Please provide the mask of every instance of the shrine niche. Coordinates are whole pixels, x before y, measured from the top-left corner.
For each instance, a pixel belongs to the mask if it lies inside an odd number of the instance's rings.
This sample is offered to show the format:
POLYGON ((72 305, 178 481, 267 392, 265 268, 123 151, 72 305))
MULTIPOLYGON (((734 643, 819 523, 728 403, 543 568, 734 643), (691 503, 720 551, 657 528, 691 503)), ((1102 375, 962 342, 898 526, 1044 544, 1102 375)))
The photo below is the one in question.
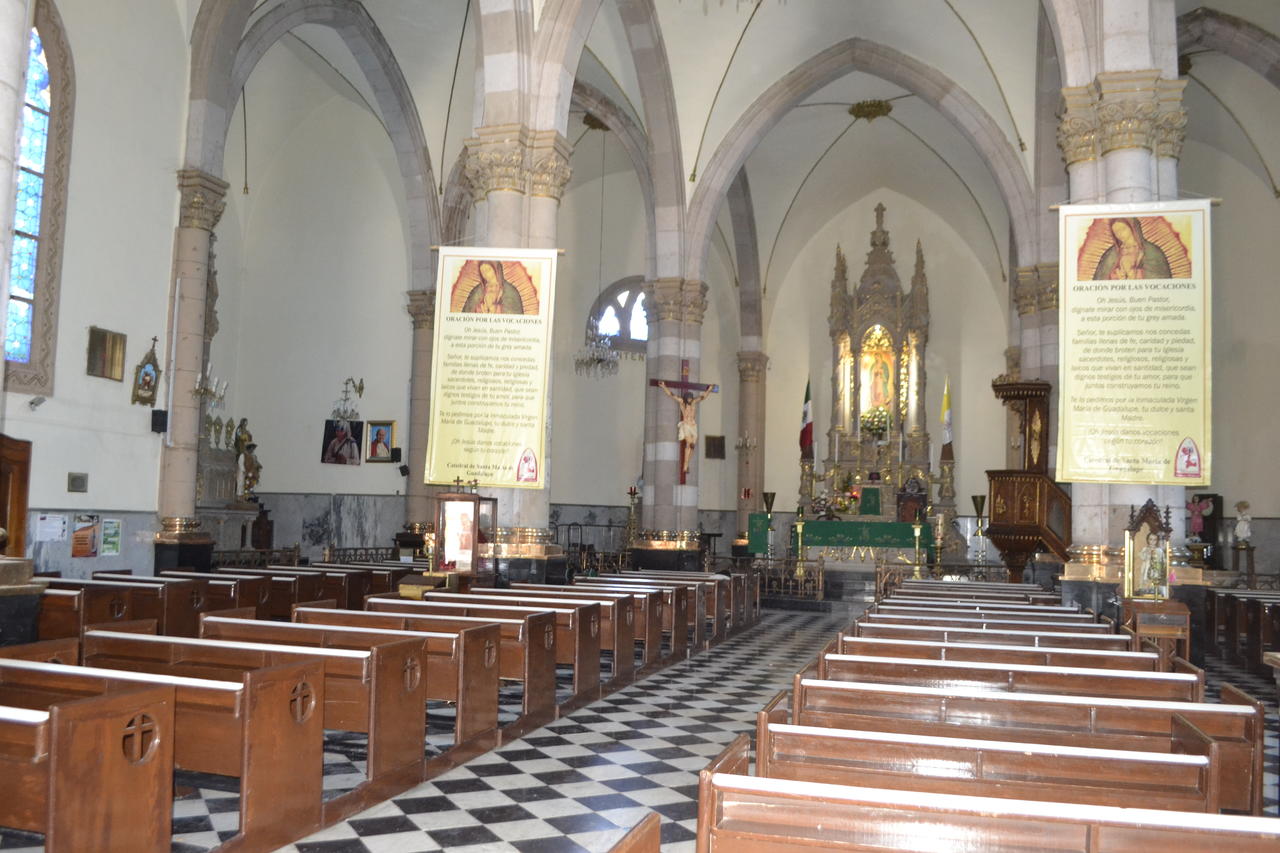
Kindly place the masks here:
POLYGON ((856 288, 850 289, 845 254, 837 246, 828 326, 833 348, 832 407, 824 474, 802 469, 802 503, 812 502, 815 487, 820 494, 816 502, 825 509, 870 520, 913 521, 926 515, 931 481, 925 403, 926 379, 924 360, 929 328, 928 288, 922 246, 917 241, 914 273, 908 291, 901 286, 884 221, 886 208, 878 203, 865 266, 856 288))

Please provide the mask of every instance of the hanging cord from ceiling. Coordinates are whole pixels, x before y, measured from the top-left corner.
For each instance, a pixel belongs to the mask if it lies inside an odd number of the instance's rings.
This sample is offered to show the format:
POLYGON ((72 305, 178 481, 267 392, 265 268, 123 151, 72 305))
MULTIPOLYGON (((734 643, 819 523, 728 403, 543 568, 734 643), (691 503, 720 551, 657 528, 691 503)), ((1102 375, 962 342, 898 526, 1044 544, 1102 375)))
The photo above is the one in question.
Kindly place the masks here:
POLYGON ((706 120, 703 127, 689 180, 691 182, 696 181, 697 169, 709 124, 719 96, 726 80, 730 69, 747 32, 764 0, 757 0, 736 42, 707 112, 706 120))
POLYGON ((968 33, 984 62, 996 87, 1010 121, 1017 143, 1021 151, 1026 151, 1027 147, 1018 129, 1017 124, 1000 80, 990 60, 973 30, 961 15, 950 0, 944 0, 944 2, 968 33))
POLYGON ((242 87, 241 96, 243 143, 243 163, 244 169, 242 193, 246 195, 249 193, 248 171, 249 167, 248 161, 249 157, 248 142, 247 96, 246 89, 242 87))
POLYGON ((471 4, 471 0, 467 0, 460 32, 453 73, 442 134, 442 140, 439 155, 440 166, 439 171, 439 183, 438 192, 442 197, 444 192, 444 157, 450 118, 460 61, 471 4))

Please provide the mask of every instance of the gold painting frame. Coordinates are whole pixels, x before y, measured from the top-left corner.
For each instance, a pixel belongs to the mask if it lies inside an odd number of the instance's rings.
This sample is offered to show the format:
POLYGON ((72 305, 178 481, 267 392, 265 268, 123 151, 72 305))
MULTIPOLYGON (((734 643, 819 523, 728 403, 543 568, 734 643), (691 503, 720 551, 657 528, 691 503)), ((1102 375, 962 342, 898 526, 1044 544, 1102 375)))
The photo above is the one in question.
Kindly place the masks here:
POLYGON ((1130 521, 1124 532, 1124 562, 1123 593, 1125 598, 1163 600, 1170 598, 1171 565, 1170 526, 1166 512, 1164 516, 1150 498, 1140 509, 1131 512, 1130 521))

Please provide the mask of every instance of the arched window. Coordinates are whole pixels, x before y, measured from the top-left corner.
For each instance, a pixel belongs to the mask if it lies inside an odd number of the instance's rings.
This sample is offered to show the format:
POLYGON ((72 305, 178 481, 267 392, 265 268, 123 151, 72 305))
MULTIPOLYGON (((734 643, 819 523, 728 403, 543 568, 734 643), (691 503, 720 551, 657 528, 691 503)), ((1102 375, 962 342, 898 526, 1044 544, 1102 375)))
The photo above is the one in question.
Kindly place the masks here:
POLYGON ((70 55, 60 17, 50 0, 38 0, 35 7, 35 27, 31 30, 22 127, 18 150, 18 167, 9 299, 5 338, 6 389, 25 393, 52 394, 61 258, 74 97, 74 80, 70 55))
POLYGON ((644 305, 643 276, 631 276, 619 280, 602 291, 593 304, 587 323, 587 337, 596 331, 608 338, 615 351, 637 357, 644 357, 648 335, 647 317, 644 305))

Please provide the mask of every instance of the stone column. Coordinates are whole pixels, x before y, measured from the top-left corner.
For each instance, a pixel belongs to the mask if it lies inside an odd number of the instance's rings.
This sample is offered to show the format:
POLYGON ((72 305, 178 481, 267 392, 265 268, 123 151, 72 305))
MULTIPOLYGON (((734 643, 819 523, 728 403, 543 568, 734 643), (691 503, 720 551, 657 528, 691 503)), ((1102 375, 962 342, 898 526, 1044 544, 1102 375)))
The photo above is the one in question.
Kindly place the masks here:
MULTIPOLYGON (((4 301, 0 304, 7 318, 10 268, 13 239, 14 199, 16 195, 16 182, 19 132, 25 95, 25 80, 30 22, 27 0, 0 0, 0 199, 4 200, 0 207, 0 284, 3 288, 4 301)), ((4 371, 0 370, 0 391, 4 388, 4 371)), ((0 416, 3 416, 3 395, 0 393, 0 416)))
POLYGON ((156 568, 183 566, 207 567, 213 539, 200 529, 195 514, 197 459, 201 424, 201 405, 194 391, 203 366, 208 269, 212 233, 222 213, 227 182, 197 169, 184 169, 177 174, 181 197, 180 220, 175 236, 174 269, 174 326, 170 331, 171 339, 169 413, 168 431, 162 453, 159 498, 160 531, 156 537, 156 568))
MULTIPOLYGON (((676 434, 679 412, 677 405, 659 388, 646 385, 645 464, 642 524, 646 529, 671 530, 691 530, 697 527, 698 497, 698 453, 692 452, 684 485, 680 483, 681 453, 676 434)), ((688 381, 697 382, 700 359, 700 332, 706 305, 707 286, 704 282, 673 278, 664 278, 645 284, 645 306, 649 324, 649 337, 646 361, 646 379, 681 380, 683 363, 688 362, 688 381)))
MULTIPOLYGON (((518 123, 477 128, 476 136, 467 140, 465 171, 476 205, 476 244, 504 248, 518 247, 547 248, 555 246, 559 202, 571 174, 568 160, 572 146, 555 130, 533 131, 518 123)), ((495 489, 488 492, 498 498, 498 524, 505 527, 548 527, 550 515, 550 480, 552 469, 550 432, 552 416, 550 405, 552 386, 548 381, 546 452, 543 461, 544 485, 542 489, 495 489)))
POLYGON ((435 303, 435 290, 413 290, 408 292, 407 310, 413 326, 407 459, 403 460, 410 470, 406 491, 405 524, 426 524, 434 521, 434 510, 431 499, 431 490, 423 481, 430 412, 430 399, 435 303))
POLYGON ((740 351, 738 355, 739 381, 739 411, 738 421, 741 446, 737 449, 737 531, 747 531, 748 514, 762 509, 762 495, 764 482, 765 412, 766 385, 764 379, 764 371, 768 363, 768 357, 760 351, 740 351), (750 490, 750 497, 743 499, 743 490, 750 490))

